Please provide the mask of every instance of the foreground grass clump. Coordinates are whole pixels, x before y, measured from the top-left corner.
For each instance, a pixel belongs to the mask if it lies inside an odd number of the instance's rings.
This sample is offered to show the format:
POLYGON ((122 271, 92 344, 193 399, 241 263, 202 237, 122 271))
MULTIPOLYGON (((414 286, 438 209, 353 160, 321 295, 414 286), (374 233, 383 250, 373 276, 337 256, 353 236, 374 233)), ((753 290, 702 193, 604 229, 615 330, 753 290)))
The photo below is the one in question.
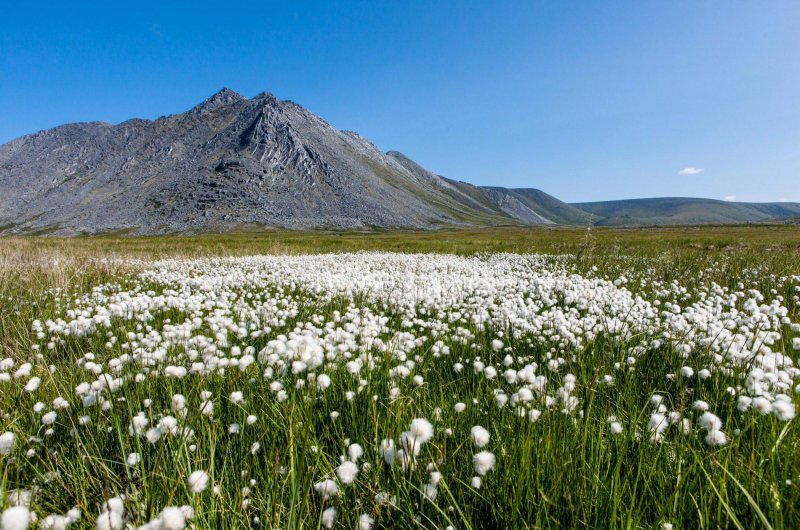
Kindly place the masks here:
POLYGON ((8 251, 1 285, 3 305, 0 374, 0 506, 12 523, 35 517, 44 527, 262 528, 530 528, 553 527, 796 528, 800 520, 800 434, 797 429, 800 282, 795 251, 781 243, 726 243, 739 249, 689 240, 668 252, 657 242, 606 250, 583 233, 573 252, 557 255, 484 254, 468 257, 371 253, 100 262, 79 251, 65 256, 27 241, 12 241, 27 259, 8 251))

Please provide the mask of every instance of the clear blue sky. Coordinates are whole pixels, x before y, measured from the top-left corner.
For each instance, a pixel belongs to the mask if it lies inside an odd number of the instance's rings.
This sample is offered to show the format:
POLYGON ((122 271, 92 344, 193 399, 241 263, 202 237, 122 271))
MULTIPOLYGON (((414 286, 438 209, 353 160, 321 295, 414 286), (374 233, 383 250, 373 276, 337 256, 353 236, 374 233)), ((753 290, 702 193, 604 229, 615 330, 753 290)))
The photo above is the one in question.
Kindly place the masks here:
POLYGON ((800 1, 542 2, 373 2, 302 2, 4 2, 0 35, 0 142, 67 122, 100 120, 116 123, 132 117, 151 118, 184 111, 226 85, 250 98, 263 90, 300 103, 341 129, 356 130, 385 150, 398 149, 438 174, 479 184, 539 188, 569 201, 661 196, 735 197, 745 201, 800 200, 800 1))

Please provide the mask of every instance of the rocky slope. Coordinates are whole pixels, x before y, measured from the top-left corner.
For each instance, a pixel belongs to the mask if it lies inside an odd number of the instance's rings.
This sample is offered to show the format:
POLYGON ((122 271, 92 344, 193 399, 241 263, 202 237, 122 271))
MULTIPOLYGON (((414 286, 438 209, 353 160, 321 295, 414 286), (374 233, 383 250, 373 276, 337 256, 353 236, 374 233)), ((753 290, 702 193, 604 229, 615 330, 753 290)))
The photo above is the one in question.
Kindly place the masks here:
POLYGON ((252 225, 294 228, 433 227, 445 225, 477 225, 522 222, 498 210, 473 208, 469 202, 453 195, 444 179, 420 171, 411 171, 395 157, 387 155, 356 133, 338 130, 300 106, 265 93, 249 100, 226 88, 185 113, 152 120, 130 120, 115 126, 98 122, 67 125, 25 136, 0 147, 0 226, 4 233, 43 231, 50 233, 95 233, 119 230, 137 233, 226 230, 252 225))
POLYGON ((27 233, 68 234, 118 232, 142 234, 222 231, 258 227, 361 229, 366 228, 404 228, 427 229, 449 226, 673 224, 715 222, 746 222, 800 215, 800 204, 746 205, 699 199, 654 199, 569 205, 535 188, 481 187, 435 175, 398 151, 383 152, 355 132, 337 130, 317 116, 291 101, 281 101, 266 92, 249 99, 225 88, 187 112, 152 120, 134 119, 115 125, 99 122, 71 124, 25 136, 0 146, 0 234, 27 233))

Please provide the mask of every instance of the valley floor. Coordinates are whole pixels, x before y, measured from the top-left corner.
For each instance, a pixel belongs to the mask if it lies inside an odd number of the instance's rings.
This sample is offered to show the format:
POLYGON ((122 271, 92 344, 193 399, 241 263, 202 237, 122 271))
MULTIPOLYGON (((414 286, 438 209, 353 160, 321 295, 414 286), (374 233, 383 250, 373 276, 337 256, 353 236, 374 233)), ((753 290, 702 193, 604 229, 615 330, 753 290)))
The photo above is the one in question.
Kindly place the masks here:
POLYGON ((800 397, 800 235, 798 225, 642 229, 503 228, 467 231, 381 233, 259 232, 201 236, 57 238, 0 238, 0 528, 220 528, 797 528, 800 523, 800 437, 795 416, 800 397))

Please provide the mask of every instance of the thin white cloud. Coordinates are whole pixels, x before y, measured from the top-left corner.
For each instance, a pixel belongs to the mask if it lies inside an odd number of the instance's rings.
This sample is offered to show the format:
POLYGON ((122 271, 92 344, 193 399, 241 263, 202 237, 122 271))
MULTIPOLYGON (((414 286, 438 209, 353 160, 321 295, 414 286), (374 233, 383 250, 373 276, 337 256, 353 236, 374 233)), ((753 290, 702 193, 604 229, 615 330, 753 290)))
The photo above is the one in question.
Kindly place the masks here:
POLYGON ((737 197, 738 196, 732 195, 728 195, 724 197, 725 202, 726 201, 736 201, 737 197))
POLYGON ((705 171, 705 169, 701 168, 690 167, 686 167, 681 169, 678 173, 680 175, 685 176, 689 176, 699 174, 705 171))

